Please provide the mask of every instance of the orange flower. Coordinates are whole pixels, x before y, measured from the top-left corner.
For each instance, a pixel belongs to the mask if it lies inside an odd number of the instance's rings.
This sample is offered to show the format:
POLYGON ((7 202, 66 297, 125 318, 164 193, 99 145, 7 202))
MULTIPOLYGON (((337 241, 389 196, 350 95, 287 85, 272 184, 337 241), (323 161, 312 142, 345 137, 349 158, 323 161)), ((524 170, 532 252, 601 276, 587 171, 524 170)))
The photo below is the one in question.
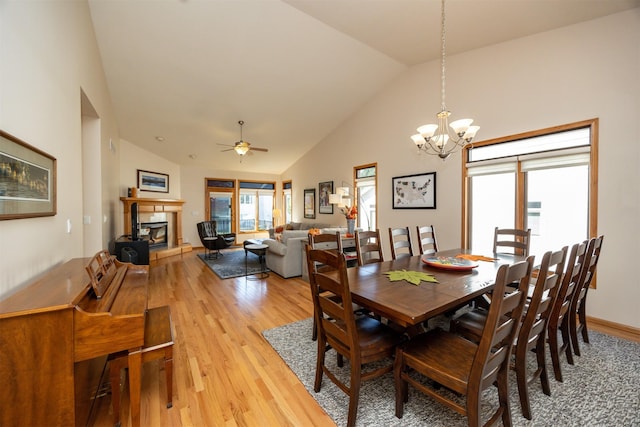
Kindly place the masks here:
POLYGON ((347 219, 355 219, 357 215, 357 208, 355 205, 351 207, 347 206, 341 209, 346 218, 347 219))

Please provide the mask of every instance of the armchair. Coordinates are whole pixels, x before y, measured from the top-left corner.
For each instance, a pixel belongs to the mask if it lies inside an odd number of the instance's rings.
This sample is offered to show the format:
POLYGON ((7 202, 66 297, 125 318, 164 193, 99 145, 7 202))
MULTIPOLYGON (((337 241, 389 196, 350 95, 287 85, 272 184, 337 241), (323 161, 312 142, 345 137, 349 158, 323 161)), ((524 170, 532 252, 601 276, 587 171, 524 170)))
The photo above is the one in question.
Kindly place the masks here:
POLYGON ((199 237, 205 249, 205 259, 217 259, 219 255, 224 255, 219 251, 232 245, 235 241, 235 234, 231 233, 222 235, 217 233, 216 225, 216 221, 204 221, 197 224, 199 237))

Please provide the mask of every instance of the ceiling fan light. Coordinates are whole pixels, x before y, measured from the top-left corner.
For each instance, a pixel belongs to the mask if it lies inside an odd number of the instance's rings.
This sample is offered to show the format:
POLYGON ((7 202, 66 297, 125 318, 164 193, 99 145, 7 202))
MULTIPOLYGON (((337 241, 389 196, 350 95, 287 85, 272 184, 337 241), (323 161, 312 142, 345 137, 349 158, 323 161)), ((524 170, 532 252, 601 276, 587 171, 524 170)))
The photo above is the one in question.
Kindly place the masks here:
POLYGON ((234 151, 235 150, 237 154, 241 155, 241 156, 246 154, 249 150, 249 148, 248 146, 243 144, 239 144, 234 147, 234 151))

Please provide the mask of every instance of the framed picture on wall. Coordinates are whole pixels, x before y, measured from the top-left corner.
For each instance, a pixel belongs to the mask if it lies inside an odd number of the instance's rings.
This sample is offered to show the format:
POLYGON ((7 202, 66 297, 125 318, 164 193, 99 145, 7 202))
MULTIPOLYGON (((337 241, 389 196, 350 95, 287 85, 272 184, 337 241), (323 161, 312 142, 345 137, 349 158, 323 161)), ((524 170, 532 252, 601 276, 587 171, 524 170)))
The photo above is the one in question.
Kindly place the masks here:
POLYGON ((333 205, 329 203, 329 195, 333 193, 333 181, 328 181, 319 183, 318 194, 318 212, 321 214, 333 214, 333 205))
POLYGON ((50 155, 5 132, 0 131, 0 220, 15 219, 56 215, 56 159, 50 155))
POLYGON ((137 176, 138 188, 142 191, 158 192, 169 193, 169 175, 161 173, 159 173, 143 170, 137 170, 137 176))
POLYGON ((392 178, 393 209, 436 209, 436 172, 396 177, 392 178))
POLYGON ((316 189, 304 189, 304 218, 315 219, 315 201, 316 189))

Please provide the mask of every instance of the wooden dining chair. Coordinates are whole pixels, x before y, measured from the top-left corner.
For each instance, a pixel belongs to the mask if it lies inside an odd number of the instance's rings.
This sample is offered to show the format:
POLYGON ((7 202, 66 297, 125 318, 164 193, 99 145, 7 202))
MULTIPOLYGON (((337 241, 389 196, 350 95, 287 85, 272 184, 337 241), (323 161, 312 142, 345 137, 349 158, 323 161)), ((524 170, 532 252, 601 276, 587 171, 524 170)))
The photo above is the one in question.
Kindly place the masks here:
POLYGON ((413 256, 413 252, 411 239, 408 227, 394 228, 389 227, 389 231, 390 245, 392 257, 393 260, 400 258, 413 256))
POLYGON ((468 426, 480 426, 482 391, 494 385, 498 388, 499 406, 486 425, 492 424, 501 418, 505 426, 511 425, 508 385, 509 360, 525 302, 532 265, 531 259, 510 265, 505 264, 500 266, 496 276, 493 294, 482 335, 479 343, 474 343, 457 334, 437 328, 412 338, 406 343, 397 348, 394 369, 394 374, 396 393, 396 417, 403 418, 404 403, 408 402, 408 384, 461 414, 467 416, 468 426), (429 385, 419 375, 429 378, 439 386, 443 386, 459 395, 467 396, 463 404, 429 385), (505 292, 506 286, 516 282, 516 289, 512 292, 505 292))
POLYGON ((427 254, 427 255, 434 254, 438 251, 438 247, 437 242, 435 229, 433 225, 428 226, 417 226, 417 231, 420 254, 422 255, 427 254))
POLYGON ((319 393, 324 374, 349 396, 349 404, 347 426, 354 426, 356 421, 361 382, 391 372, 393 367, 392 360, 396 346, 406 339, 404 334, 395 331, 388 326, 369 316, 356 316, 353 310, 344 254, 330 251, 309 249, 307 253, 307 257, 314 309, 317 314, 318 325, 317 358, 314 391, 319 393), (341 381, 338 377, 325 363, 326 353, 333 348, 341 358, 347 358, 350 363, 350 374, 348 383, 341 381), (366 370, 364 365, 385 360, 389 362, 366 370), (330 267, 332 271, 316 269, 316 265, 324 265, 330 267))
MULTIPOLYGON (((528 388, 536 379, 540 379, 543 391, 547 396, 551 394, 545 362, 546 334, 548 321, 562 278, 568 247, 563 247, 560 251, 548 251, 543 255, 541 263, 532 274, 536 279, 534 286, 529 288, 525 310, 517 337, 514 343, 514 360, 513 368, 515 369, 522 413, 525 418, 532 419, 528 388), (537 365, 535 371, 529 375, 527 355, 535 352, 537 365)), ((481 308, 477 308, 451 321, 450 330, 476 342, 480 340, 487 317, 487 311, 481 308)), ((532 264, 535 257, 529 256, 532 264)))
POLYGON ((507 252, 526 257, 529 256, 531 235, 531 229, 524 230, 516 229, 501 229, 496 227, 494 231, 493 253, 505 253, 505 250, 501 250, 500 248, 507 248, 507 252))
MULTIPOLYGON (((308 234, 308 238, 309 242, 307 250, 312 249, 333 250, 342 253, 342 248, 340 232, 335 233, 315 234, 308 234)), ((317 324, 316 313, 314 313, 313 321, 312 338, 313 341, 317 340, 317 324)), ((316 269, 330 268, 331 267, 320 265, 315 265, 316 269)))
POLYGON ((588 241, 573 245, 570 251, 560 287, 552 308, 548 321, 548 341, 554 374, 556 380, 562 382, 563 380, 560 361, 560 356, 564 351, 568 363, 572 365, 574 364, 570 341, 569 320, 569 315, 572 299, 575 291, 580 288, 584 276, 583 273, 588 241), (559 334, 562 341, 561 345, 559 341, 559 334))
POLYGON ((571 339, 573 353, 581 357, 578 339, 578 334, 581 334, 584 342, 589 344, 589 338, 587 329, 586 310, 586 303, 587 293, 590 287, 595 274, 603 242, 604 236, 602 235, 596 238, 592 238, 586 251, 589 257, 585 262, 585 276, 581 288, 575 291, 570 310, 571 314, 569 317, 569 328, 571 339))
POLYGON ((358 259, 358 266, 384 261, 381 244, 379 229, 374 230, 376 231, 364 231, 356 230, 355 235, 356 251, 358 259))

